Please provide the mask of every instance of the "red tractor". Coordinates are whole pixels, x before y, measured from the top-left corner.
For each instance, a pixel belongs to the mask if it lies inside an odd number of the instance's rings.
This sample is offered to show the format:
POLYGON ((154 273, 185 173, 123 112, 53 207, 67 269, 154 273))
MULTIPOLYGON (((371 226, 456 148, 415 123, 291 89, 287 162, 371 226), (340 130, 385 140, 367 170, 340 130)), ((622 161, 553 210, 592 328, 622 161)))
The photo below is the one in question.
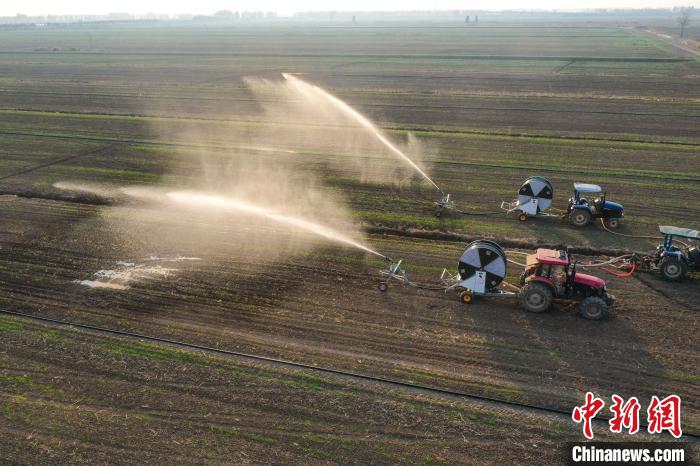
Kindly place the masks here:
POLYGON ((605 318, 608 313, 608 308, 614 303, 614 297, 607 291, 605 281, 595 276, 577 272, 575 263, 571 265, 566 252, 547 249, 538 249, 535 253, 527 256, 526 267, 520 278, 520 284, 522 288, 519 294, 519 299, 521 306, 530 312, 540 313, 549 309, 555 298, 580 301, 579 309, 582 316, 588 319, 597 320, 605 318))

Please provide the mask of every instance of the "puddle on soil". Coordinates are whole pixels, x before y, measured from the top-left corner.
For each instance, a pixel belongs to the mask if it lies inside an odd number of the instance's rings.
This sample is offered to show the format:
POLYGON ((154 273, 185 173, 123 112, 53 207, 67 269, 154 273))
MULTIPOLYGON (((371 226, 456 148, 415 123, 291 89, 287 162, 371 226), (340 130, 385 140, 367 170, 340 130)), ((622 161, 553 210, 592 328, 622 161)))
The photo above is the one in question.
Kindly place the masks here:
POLYGON ((75 282, 88 287, 93 288, 97 288, 119 290, 125 290, 129 288, 129 286, 115 283, 107 282, 103 282, 95 280, 76 280, 75 282))
POLYGON ((173 257, 165 257, 151 256, 147 259, 150 261, 174 262, 189 261, 198 261, 202 258, 194 257, 179 256, 173 257))
POLYGON ((144 260, 150 264, 127 261, 116 261, 116 269, 102 269, 93 274, 93 279, 87 280, 75 280, 74 282, 87 287, 94 288, 117 290, 125 290, 130 288, 129 284, 136 282, 141 282, 156 279, 166 279, 172 274, 178 271, 178 269, 166 267, 159 265, 152 265, 152 262, 175 262, 200 260, 200 258, 179 256, 175 257, 163 257, 152 256, 144 260))

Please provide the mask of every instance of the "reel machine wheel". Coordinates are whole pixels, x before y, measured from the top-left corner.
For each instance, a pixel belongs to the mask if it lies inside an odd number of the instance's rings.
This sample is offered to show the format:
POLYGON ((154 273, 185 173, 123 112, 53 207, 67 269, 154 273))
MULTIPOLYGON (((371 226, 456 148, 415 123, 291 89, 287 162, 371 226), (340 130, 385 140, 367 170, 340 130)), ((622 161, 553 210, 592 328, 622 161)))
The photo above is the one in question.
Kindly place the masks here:
POLYGON ((460 295, 460 299, 462 303, 468 304, 472 303, 474 298, 473 293, 469 291, 463 291, 460 295))

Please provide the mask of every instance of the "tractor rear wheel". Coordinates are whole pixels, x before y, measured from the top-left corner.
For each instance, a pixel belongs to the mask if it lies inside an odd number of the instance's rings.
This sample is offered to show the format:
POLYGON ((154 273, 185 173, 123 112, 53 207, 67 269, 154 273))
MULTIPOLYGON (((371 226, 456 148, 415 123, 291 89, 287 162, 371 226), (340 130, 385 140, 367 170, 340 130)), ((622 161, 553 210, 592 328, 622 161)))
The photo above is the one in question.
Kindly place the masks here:
POLYGON ((614 230, 619 228, 621 224, 621 219, 619 218, 609 218, 605 220, 604 221, 605 226, 609 229, 614 230))
POLYGON ((570 220, 573 225, 578 227, 582 227, 588 225, 591 219, 591 215, 589 211, 584 209, 574 209, 570 215, 570 220))
POLYGON ((672 281, 678 281, 684 279, 687 273, 687 264, 682 260, 675 257, 665 257, 659 265, 660 273, 665 280, 672 281))
POLYGON ((535 313, 539 313, 547 311, 552 304, 553 296, 552 290, 547 286, 541 283, 531 282, 522 288, 519 298, 521 306, 527 311, 535 313))
POLYGON ((608 305, 602 298, 595 296, 591 296, 586 298, 581 302, 579 307, 580 313, 584 318, 592 320, 600 320, 605 318, 608 313, 608 305))

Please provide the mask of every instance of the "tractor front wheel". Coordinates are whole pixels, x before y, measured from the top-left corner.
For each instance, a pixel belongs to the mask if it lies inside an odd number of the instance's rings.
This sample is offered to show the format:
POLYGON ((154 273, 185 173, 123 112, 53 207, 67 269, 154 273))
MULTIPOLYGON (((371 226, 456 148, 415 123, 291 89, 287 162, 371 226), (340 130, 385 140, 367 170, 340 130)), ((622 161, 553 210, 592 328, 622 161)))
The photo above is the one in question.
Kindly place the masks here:
POLYGON ((591 215, 588 210, 580 209, 574 209, 570 215, 570 220, 573 225, 578 227, 582 227, 588 225, 591 219, 591 215))
POLYGON ((547 286, 541 283, 531 282, 522 288, 519 298, 522 307, 529 312, 538 313, 544 312, 548 310, 552 304, 553 296, 552 290, 547 286))
POLYGON ((687 273, 687 264, 682 260, 675 257, 665 257, 659 265, 660 273, 665 280, 672 281, 678 281, 683 279, 687 273))
POLYGON ((608 305, 602 298, 595 296, 591 296, 586 298, 581 302, 579 307, 580 313, 584 318, 592 320, 600 320, 605 318, 608 313, 608 305))
POLYGON ((518 215, 518 220, 521 222, 525 222, 528 218, 528 214, 527 214, 523 212, 518 215))
POLYGON ((615 230, 619 228, 621 224, 621 219, 619 218, 609 218, 605 220, 604 219, 604 224, 608 229, 615 230))
POLYGON ((389 284, 382 282, 378 284, 378 288, 380 292, 386 292, 388 289, 388 285, 389 284))

